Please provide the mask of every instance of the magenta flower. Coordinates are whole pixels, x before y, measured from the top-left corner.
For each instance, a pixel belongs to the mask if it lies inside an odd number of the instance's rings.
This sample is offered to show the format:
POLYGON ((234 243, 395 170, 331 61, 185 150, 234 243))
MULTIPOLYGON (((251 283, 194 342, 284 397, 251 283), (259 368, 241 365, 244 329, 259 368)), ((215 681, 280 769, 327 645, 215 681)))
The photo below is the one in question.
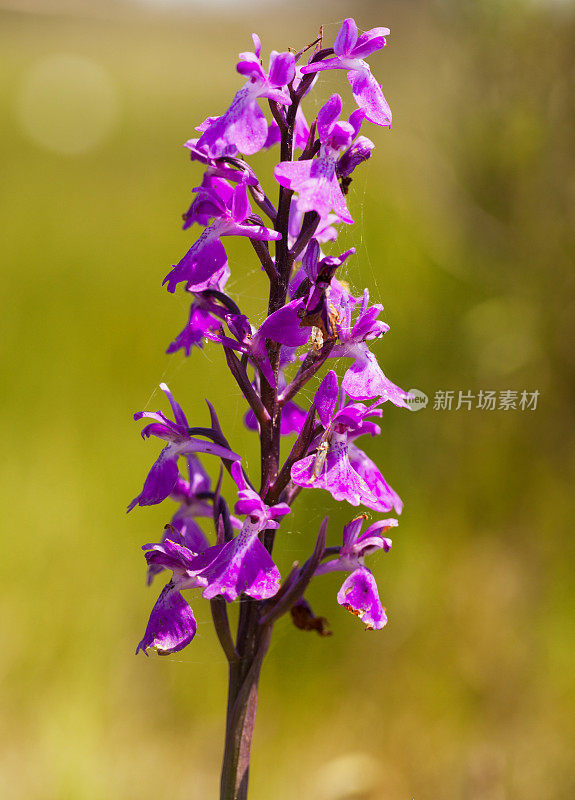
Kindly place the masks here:
POLYGON ((215 157, 235 150, 247 155, 253 155, 265 146, 268 135, 268 125, 266 119, 257 102, 258 98, 267 98, 284 105, 291 105, 291 100, 288 92, 284 87, 292 81, 295 75, 295 59, 292 53, 271 51, 268 74, 264 70, 260 62, 261 44, 258 36, 253 34, 255 53, 247 52, 240 54, 240 60, 237 65, 237 71, 248 78, 245 84, 236 94, 229 108, 222 116, 211 119, 206 126, 197 144, 198 150, 204 148, 210 156, 215 157))
POLYGON ((167 397, 174 413, 175 421, 171 421, 161 412, 140 412, 134 415, 134 419, 147 418, 155 421, 145 426, 141 433, 143 438, 154 436, 168 442, 148 474, 141 492, 128 506, 128 512, 137 505, 141 506, 158 504, 171 494, 179 479, 178 458, 201 452, 215 455, 225 459, 236 460, 240 457, 226 448, 208 441, 204 441, 190 437, 188 432, 189 426, 184 413, 179 405, 174 399, 166 384, 162 383, 160 387, 167 397))
POLYGON ((286 162, 280 162, 273 172, 280 185, 299 193, 295 204, 300 212, 315 211, 324 219, 332 210, 341 221, 352 224, 353 220, 348 210, 336 172, 338 159, 343 152, 348 149, 359 130, 362 115, 353 114, 348 122, 338 121, 342 108, 340 95, 334 94, 319 111, 317 121, 317 128, 321 146, 317 157, 310 160, 286 162))
POLYGON ((205 226, 209 225, 211 219, 222 217, 225 213, 227 207, 231 204, 233 193, 233 188, 227 180, 213 175, 211 171, 206 170, 201 184, 193 189, 195 196, 189 208, 183 215, 183 230, 187 229, 195 223, 205 226))
POLYGON ((163 283, 168 283, 168 291, 173 293, 180 282, 185 282, 187 291, 199 292, 208 289, 221 290, 230 275, 226 253, 220 237, 235 235, 260 240, 269 241, 281 239, 282 234, 257 224, 253 225, 245 224, 252 211, 247 195, 246 184, 238 184, 232 191, 225 181, 218 181, 217 184, 204 188, 203 213, 215 217, 214 222, 205 229, 183 258, 166 277, 163 283))
POLYGON ((365 32, 359 36, 356 23, 351 17, 343 21, 334 43, 334 57, 315 62, 301 68, 301 73, 306 74, 333 69, 341 69, 346 70, 355 100, 367 119, 373 123, 383 126, 391 127, 392 117, 391 112, 380 85, 371 73, 370 67, 364 59, 371 54, 386 45, 385 37, 390 33, 388 28, 378 27, 365 32))
MULTIPOLYGON (((338 381, 335 372, 330 371, 323 380, 315 396, 317 412, 324 429, 324 433, 318 442, 315 452, 296 462, 291 468, 291 478, 294 484, 308 488, 321 488, 329 492, 336 501, 344 500, 355 506, 362 504, 379 511, 389 511, 394 505, 395 496, 387 498, 383 501, 372 492, 367 482, 351 463, 349 451, 349 440, 354 432, 362 430, 366 418, 377 413, 373 407, 367 407, 360 403, 348 405, 336 410, 339 393, 338 381)), ((379 480, 379 470, 373 465, 379 480)))
POLYGON ((381 370, 376 357, 369 349, 367 342, 380 337, 390 329, 387 324, 377 319, 383 308, 379 303, 369 307, 369 293, 366 288, 362 299, 357 317, 352 325, 352 314, 357 303, 347 292, 338 292, 337 299, 330 294, 330 300, 334 307, 338 321, 335 326, 339 343, 332 349, 331 357, 353 358, 354 362, 345 374, 342 385, 343 390, 354 400, 368 400, 374 398, 380 398, 382 402, 388 400, 398 407, 407 407, 406 401, 408 394, 390 381, 381 370))
POLYGON ((368 629, 382 629, 388 620, 381 604, 375 579, 364 563, 365 557, 381 549, 388 553, 392 545, 391 540, 383 535, 392 527, 396 527, 399 523, 394 519, 382 520, 370 525, 362 535, 361 530, 365 515, 360 515, 345 526, 343 532, 343 544, 337 557, 320 565, 314 573, 318 575, 334 571, 345 571, 351 573, 344 582, 337 596, 338 603, 362 620, 368 629))
POLYGON ((208 599, 221 595, 230 603, 243 593, 259 600, 273 597, 278 591, 281 577, 279 571, 268 552, 259 539, 259 533, 267 529, 278 529, 280 524, 276 519, 290 513, 290 508, 284 502, 270 507, 265 504, 254 490, 249 488, 242 472, 240 462, 236 461, 232 466, 232 476, 238 487, 238 501, 235 508, 237 514, 245 514, 246 518, 238 536, 223 545, 216 545, 204 555, 211 560, 207 567, 200 572, 200 576, 208 584, 202 595, 208 599))
POLYGON ((233 335, 233 339, 222 334, 207 333, 207 338, 220 343, 224 346, 246 355, 254 365, 258 367, 270 385, 275 386, 276 382, 269 360, 266 345, 266 340, 270 340, 291 348, 296 348, 303 345, 308 341, 310 333, 309 329, 300 327, 300 318, 298 313, 303 307, 303 300, 296 300, 287 304, 269 316, 256 331, 245 315, 228 314, 225 319, 229 329, 233 335))

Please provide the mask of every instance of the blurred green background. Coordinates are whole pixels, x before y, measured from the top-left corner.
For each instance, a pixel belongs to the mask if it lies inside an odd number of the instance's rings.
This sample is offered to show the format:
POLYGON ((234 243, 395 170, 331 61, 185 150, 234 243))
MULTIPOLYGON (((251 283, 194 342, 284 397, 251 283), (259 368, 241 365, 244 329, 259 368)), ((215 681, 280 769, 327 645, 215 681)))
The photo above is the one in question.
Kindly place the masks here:
MULTIPOLYGON (((160 584, 147 590, 140 544, 156 540, 172 509, 159 507, 124 513, 159 448, 141 441, 133 411, 165 407, 157 383, 167 381, 195 424, 207 424, 204 396, 216 402, 229 439, 256 470, 256 444, 242 426, 243 404, 216 348, 168 357, 163 351, 185 322, 187 302, 162 290, 161 280, 192 240, 178 225, 200 175, 181 146, 207 114, 221 113, 241 82, 234 72, 236 52, 249 48, 252 29, 261 33, 265 50, 306 45, 322 22, 329 40, 350 11, 363 29, 382 24, 393 29, 387 48, 371 62, 394 112, 394 128, 366 130, 378 147, 351 187, 349 203, 358 224, 341 239, 359 248, 345 275, 358 290, 368 285, 392 329, 375 348, 386 372, 403 387, 426 391, 432 403, 417 414, 385 407, 382 438, 365 446, 406 503, 392 552, 372 562, 391 622, 381 633, 368 633, 336 604, 337 576, 319 580, 309 596, 315 611, 328 617, 335 635, 325 640, 280 621, 264 668, 251 775, 251 799, 388 800, 564 800, 575 797, 574 609, 572 502, 574 481, 573 390, 575 311, 573 266, 575 9, 569 2, 437 2, 214 4, 212 16, 192 4, 3 1, 0 6, 2 145, 2 458, 0 489, 3 514, 0 781, 3 800, 78 800, 217 797, 227 670, 213 635, 206 602, 194 598, 200 628, 192 646, 172 658, 133 657, 160 584), (536 411, 433 411, 435 391, 539 390, 536 411)), ((306 553, 327 510, 332 544, 355 510, 337 507, 324 492, 308 492, 284 526, 277 551, 282 570, 306 553)), ((231 247, 233 274, 228 286, 244 310, 261 321, 266 287, 246 241, 231 247)), ((351 109, 351 94, 342 73, 325 78, 315 101, 338 89, 351 109)), ((273 155, 254 159, 264 172, 273 166, 273 155)))

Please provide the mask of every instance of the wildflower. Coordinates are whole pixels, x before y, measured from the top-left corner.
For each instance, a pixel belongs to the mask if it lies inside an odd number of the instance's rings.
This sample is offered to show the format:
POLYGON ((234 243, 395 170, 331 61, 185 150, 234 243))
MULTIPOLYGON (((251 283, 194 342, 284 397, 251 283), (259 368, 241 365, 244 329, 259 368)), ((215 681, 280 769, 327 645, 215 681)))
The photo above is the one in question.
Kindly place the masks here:
POLYGON ((302 75, 332 69, 342 69, 347 71, 347 76, 351 86, 353 95, 360 109, 364 110, 367 121, 383 126, 391 126, 392 118, 391 111, 379 84, 372 74, 369 66, 364 59, 371 54, 386 45, 385 37, 390 33, 388 28, 378 27, 365 32, 360 37, 355 21, 348 17, 343 23, 334 42, 334 57, 315 62, 301 68, 302 75))
POLYGON ((270 507, 265 504, 254 490, 249 488, 242 472, 240 462, 236 461, 232 466, 232 476, 238 487, 238 501, 235 507, 236 513, 247 515, 243 526, 237 537, 223 545, 216 545, 205 554, 210 560, 210 564, 199 573, 201 578, 207 581, 207 586, 202 595, 209 599, 221 594, 229 603, 235 600, 239 594, 244 593, 259 600, 274 596, 279 588, 281 576, 269 553, 259 539, 259 533, 267 529, 277 529, 281 525, 276 519, 290 513, 290 508, 284 502, 270 507))
POLYGON ((280 240, 282 234, 257 224, 244 224, 252 212, 245 184, 238 184, 230 193, 225 182, 219 182, 204 189, 203 212, 214 217, 214 222, 206 228, 187 253, 165 278, 163 282, 168 284, 168 291, 173 293, 179 283, 184 282, 188 291, 199 292, 208 289, 222 290, 230 274, 225 250, 220 237, 235 235, 265 241, 280 240))
POLYGON ((359 131, 357 115, 348 122, 338 121, 342 108, 341 97, 335 93, 319 111, 317 121, 317 129, 321 145, 318 156, 311 160, 280 162, 274 170, 274 175, 281 185, 298 193, 296 205, 299 212, 315 211, 324 219, 332 210, 341 221, 351 224, 353 220, 349 212, 337 177, 336 170, 338 158, 349 146, 359 131))
MULTIPOLYGON (((379 497, 373 493, 365 479, 354 467, 350 459, 349 444, 354 432, 360 432, 365 424, 365 418, 377 413, 374 407, 367 407, 360 403, 348 404, 336 411, 339 389, 336 373, 331 370, 323 380, 315 396, 316 409, 324 430, 323 434, 317 444, 315 452, 296 462, 291 468, 291 478, 294 484, 308 488, 320 488, 328 491, 336 501, 344 500, 355 506, 362 504, 379 511, 389 511, 394 505, 397 499, 395 493, 386 496, 380 491, 379 497)), ((373 464, 373 475, 370 470, 365 471, 372 482, 381 490, 382 486, 379 471, 373 464)))
POLYGON ((209 441, 204 441, 190 437, 188 423, 184 413, 179 405, 174 399, 166 384, 162 383, 160 387, 167 397, 173 410, 175 421, 170 420, 161 412, 140 412, 134 415, 134 419, 147 418, 155 421, 144 427, 141 433, 143 438, 154 436, 168 442, 148 474, 141 492, 128 506, 128 512, 137 505, 153 505, 161 502, 170 495, 177 483, 179 477, 178 462, 179 457, 201 452, 216 455, 225 459, 236 460, 240 457, 226 448, 209 441))
POLYGON ((207 123, 197 144, 198 149, 205 148, 211 157, 238 151, 246 155, 253 155, 265 146, 268 135, 268 125, 265 117, 257 103, 258 98, 267 98, 284 105, 291 105, 291 100, 288 92, 284 87, 292 81, 295 75, 295 59, 292 53, 271 51, 268 74, 264 70, 260 62, 261 44, 258 36, 253 34, 255 53, 247 52, 240 54, 240 60, 237 65, 237 71, 248 78, 245 84, 236 94, 228 110, 220 117, 211 118, 207 123))
POLYGON ((320 565, 314 573, 318 575, 333 571, 345 571, 351 573, 344 582, 337 596, 338 603, 360 618, 368 629, 382 629, 388 620, 381 604, 374 576, 364 563, 365 557, 381 549, 388 553, 392 544, 391 540, 383 535, 392 527, 397 526, 398 522, 394 519, 382 520, 370 525, 362 535, 361 530, 365 515, 360 515, 345 526, 343 532, 343 544, 337 557, 320 565))
POLYGON ((270 364, 266 346, 266 340, 270 340, 289 347, 296 348, 306 343, 309 338, 309 330, 300 327, 300 319, 298 313, 303 306, 303 300, 295 300, 285 305, 277 311, 268 316, 257 330, 251 326, 247 317, 241 314, 229 314, 225 317, 228 327, 234 338, 227 337, 221 333, 217 334, 207 333, 208 338, 230 348, 246 355, 260 370, 270 385, 275 386, 276 382, 270 364))
POLYGON ((331 353, 332 357, 354 358, 354 362, 345 374, 342 385, 343 390, 354 400, 366 400, 379 397, 382 401, 388 400, 397 406, 407 407, 406 399, 408 395, 388 379, 380 368, 376 357, 369 349, 367 341, 380 337, 389 330, 389 325, 377 319, 383 308, 380 304, 369 305, 369 293, 366 289, 362 298, 358 314, 353 325, 351 320, 356 300, 347 293, 339 293, 338 301, 334 306, 334 314, 337 321, 335 325, 339 344, 334 347, 331 353))

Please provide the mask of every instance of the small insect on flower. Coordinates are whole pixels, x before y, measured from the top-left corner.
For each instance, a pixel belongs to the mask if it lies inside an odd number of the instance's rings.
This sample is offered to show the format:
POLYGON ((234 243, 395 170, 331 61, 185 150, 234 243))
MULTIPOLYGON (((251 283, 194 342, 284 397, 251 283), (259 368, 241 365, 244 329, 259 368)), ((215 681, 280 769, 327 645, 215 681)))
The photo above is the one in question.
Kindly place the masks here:
POLYGON ((312 473, 311 482, 315 481, 323 472, 329 448, 329 440, 327 439, 321 441, 317 449, 312 473))

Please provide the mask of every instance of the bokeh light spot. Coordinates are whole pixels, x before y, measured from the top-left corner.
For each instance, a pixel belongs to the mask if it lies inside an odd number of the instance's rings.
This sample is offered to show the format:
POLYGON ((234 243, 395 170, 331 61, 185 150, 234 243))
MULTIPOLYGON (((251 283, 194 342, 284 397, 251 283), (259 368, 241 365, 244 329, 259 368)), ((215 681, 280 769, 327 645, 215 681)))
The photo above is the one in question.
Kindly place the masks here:
POLYGON ((35 144, 45 149, 65 155, 82 154, 97 148, 108 139, 118 119, 119 105, 118 91, 111 77, 97 62, 69 54, 57 54, 44 59, 33 66, 26 77, 18 98, 18 119, 23 133, 35 144))

